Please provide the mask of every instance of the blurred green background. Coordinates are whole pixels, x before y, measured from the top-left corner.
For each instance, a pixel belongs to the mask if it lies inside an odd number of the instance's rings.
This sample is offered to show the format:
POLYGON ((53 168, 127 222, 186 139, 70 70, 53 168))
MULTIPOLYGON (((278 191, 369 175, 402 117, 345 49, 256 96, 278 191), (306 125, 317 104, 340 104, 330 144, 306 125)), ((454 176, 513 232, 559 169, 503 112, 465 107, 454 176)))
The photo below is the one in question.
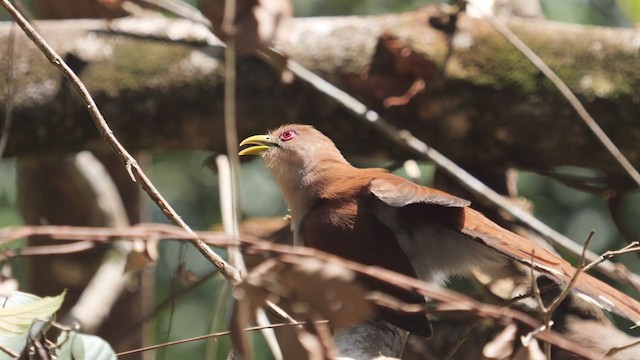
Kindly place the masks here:
MULTIPOLYGON (((534 202, 536 216, 554 228, 578 242, 584 241, 591 228, 597 231, 591 249, 596 252, 619 248, 626 244, 619 236, 609 216, 605 200, 568 187, 550 179, 536 174, 523 172, 520 176, 518 186, 520 194, 534 202)), ((216 174, 202 165, 210 154, 204 152, 150 153, 151 160, 147 172, 160 191, 194 229, 209 229, 220 224, 218 185, 216 174)), ((169 340, 180 339, 226 329, 230 303, 228 290, 220 278, 216 276, 176 303, 169 340)), ((559 21, 610 26, 629 26, 640 21, 640 0, 542 0, 546 18, 559 21)), ((287 212, 276 185, 259 159, 242 164, 242 213, 247 216, 279 216, 287 212)), ((414 9, 429 2, 414 0, 294 0, 296 16, 314 16, 387 13, 414 9)), ((21 220, 16 207, 16 159, 5 159, 0 162, 0 227, 20 225, 21 220)), ((156 298, 159 303, 181 287, 174 277, 180 253, 185 250, 177 243, 164 241, 161 245, 161 256, 155 267, 157 285, 156 298)), ((197 342, 168 348, 164 355, 166 359, 185 358, 202 358, 205 350, 210 358, 226 358, 227 339, 217 341, 197 342)), ((635 232, 640 231, 640 196, 637 194, 628 198, 624 206, 625 221, 635 226, 635 232)), ((186 247, 186 263, 189 270, 199 275, 204 275, 211 271, 211 266, 191 247, 186 247)), ((156 340, 161 342, 168 327, 170 311, 165 311, 156 320, 156 340)), ((147 200, 152 222, 168 222, 161 212, 147 200)), ((632 255, 621 259, 632 271, 640 272, 640 262, 632 255)), ((433 167, 423 163, 426 184, 430 184, 433 167)), ((566 172, 593 175, 590 171, 582 169, 565 169, 566 172)), ((270 359, 268 352, 258 352, 258 359, 270 359)), ((0 18, 6 19, 6 14, 0 11, 0 18)))

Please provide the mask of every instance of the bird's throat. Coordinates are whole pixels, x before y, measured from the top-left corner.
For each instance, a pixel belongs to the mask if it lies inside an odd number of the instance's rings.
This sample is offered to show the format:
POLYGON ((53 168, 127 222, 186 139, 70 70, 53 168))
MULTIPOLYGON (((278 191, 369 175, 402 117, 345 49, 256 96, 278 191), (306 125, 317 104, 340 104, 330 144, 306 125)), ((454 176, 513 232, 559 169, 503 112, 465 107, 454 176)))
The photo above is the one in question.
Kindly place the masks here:
POLYGON ((338 197, 345 195, 337 193, 334 189, 328 188, 332 184, 342 184, 349 181, 344 174, 353 174, 354 167, 345 161, 329 161, 318 161, 314 165, 296 169, 290 168, 278 168, 276 167, 271 169, 280 187, 292 218, 292 228, 296 241, 300 243, 299 234, 299 229, 302 221, 307 213, 318 203, 326 199, 338 197))

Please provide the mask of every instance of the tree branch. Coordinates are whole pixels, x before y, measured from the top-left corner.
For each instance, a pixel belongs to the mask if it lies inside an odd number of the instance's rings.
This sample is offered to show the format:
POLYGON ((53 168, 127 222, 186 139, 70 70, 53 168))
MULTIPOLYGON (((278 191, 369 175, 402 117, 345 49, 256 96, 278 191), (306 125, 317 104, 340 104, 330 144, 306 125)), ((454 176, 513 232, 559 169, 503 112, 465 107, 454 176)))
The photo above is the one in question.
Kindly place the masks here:
MULTIPOLYGON (((377 17, 313 18, 293 20, 287 38, 280 41, 292 58, 352 94, 393 123, 407 129, 463 166, 481 166, 497 170, 508 165, 542 172, 559 165, 575 165, 601 169, 616 177, 623 173, 577 119, 563 99, 539 76, 539 72, 486 22, 461 16, 448 65, 443 67, 448 41, 443 33, 427 24, 433 10, 418 12, 377 17), (399 68, 386 73, 379 71, 381 62, 390 55, 380 38, 385 32, 420 58, 418 70, 392 55, 390 61, 399 68), (406 105, 384 107, 386 98, 403 95, 420 78, 426 78, 424 91, 415 94, 406 105), (417 71, 432 65, 441 76, 429 77, 417 71)), ((106 23, 102 21, 44 22, 39 25, 65 56, 81 59, 84 79, 124 144, 131 149, 206 149, 223 152, 223 138, 208 135, 222 132, 222 47, 204 45, 209 41, 201 25, 163 19, 124 19, 106 23), (135 37, 108 33, 109 29, 131 32, 156 27, 154 34, 135 37), (159 38, 188 41, 163 43, 159 38)), ((555 69, 634 165, 640 163, 640 153, 634 150, 640 139, 640 129, 634 124, 640 113, 639 100, 632 94, 640 79, 637 69, 638 56, 633 39, 638 36, 638 30, 597 28, 540 21, 511 20, 507 25, 555 69)), ((238 113, 240 135, 255 133, 284 122, 305 122, 317 124, 348 155, 410 156, 405 151, 389 150, 388 142, 371 130, 345 131, 344 120, 350 115, 328 102, 302 81, 283 86, 269 67, 251 58, 239 60, 238 113)), ((37 55, 18 37, 16 59, 30 68, 16 73, 14 124, 6 151, 6 156, 46 151, 66 151, 95 146, 97 135, 78 101, 60 101, 69 97, 57 74, 38 65, 37 55), (41 134, 34 142, 34 130, 41 134)), ((0 24, 0 38, 5 39, 10 27, 0 24)), ((0 71, 7 66, 4 58, 0 60, 0 71)))

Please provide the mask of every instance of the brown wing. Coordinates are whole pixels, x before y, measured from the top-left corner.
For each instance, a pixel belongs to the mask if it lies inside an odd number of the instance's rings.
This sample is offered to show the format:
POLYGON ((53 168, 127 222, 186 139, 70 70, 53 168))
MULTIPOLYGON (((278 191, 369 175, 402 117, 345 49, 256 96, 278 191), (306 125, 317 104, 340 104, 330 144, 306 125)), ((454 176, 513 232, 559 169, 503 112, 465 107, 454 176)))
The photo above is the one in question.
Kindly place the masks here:
POLYGON ((400 177, 390 174, 386 174, 386 176, 381 176, 372 180, 369 185, 369 190, 379 199, 389 205, 395 207, 402 207, 410 204, 419 203, 424 203, 444 206, 447 207, 466 207, 470 205, 469 201, 465 200, 435 189, 418 185, 400 177))
MULTIPOLYGON (((512 259, 528 265, 532 265, 536 269, 565 284, 569 283, 576 271, 570 264, 560 257, 524 238, 497 225, 480 213, 470 208, 465 208, 464 227, 460 230, 465 234, 479 241, 512 259)), ((605 283, 587 274, 581 273, 575 283, 573 289, 591 301, 603 308, 627 318, 640 325, 640 303, 605 283)))

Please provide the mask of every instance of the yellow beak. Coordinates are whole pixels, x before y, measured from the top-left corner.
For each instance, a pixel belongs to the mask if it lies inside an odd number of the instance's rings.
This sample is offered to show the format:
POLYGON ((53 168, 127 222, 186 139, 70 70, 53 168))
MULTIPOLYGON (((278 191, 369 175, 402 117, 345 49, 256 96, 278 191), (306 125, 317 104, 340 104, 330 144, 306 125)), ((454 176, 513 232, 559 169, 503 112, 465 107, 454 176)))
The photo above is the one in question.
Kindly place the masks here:
POLYGON ((260 155, 270 148, 279 146, 276 142, 272 141, 268 135, 254 135, 243 140, 239 145, 241 147, 247 145, 252 145, 240 151, 239 154, 240 156, 247 155, 260 155))

